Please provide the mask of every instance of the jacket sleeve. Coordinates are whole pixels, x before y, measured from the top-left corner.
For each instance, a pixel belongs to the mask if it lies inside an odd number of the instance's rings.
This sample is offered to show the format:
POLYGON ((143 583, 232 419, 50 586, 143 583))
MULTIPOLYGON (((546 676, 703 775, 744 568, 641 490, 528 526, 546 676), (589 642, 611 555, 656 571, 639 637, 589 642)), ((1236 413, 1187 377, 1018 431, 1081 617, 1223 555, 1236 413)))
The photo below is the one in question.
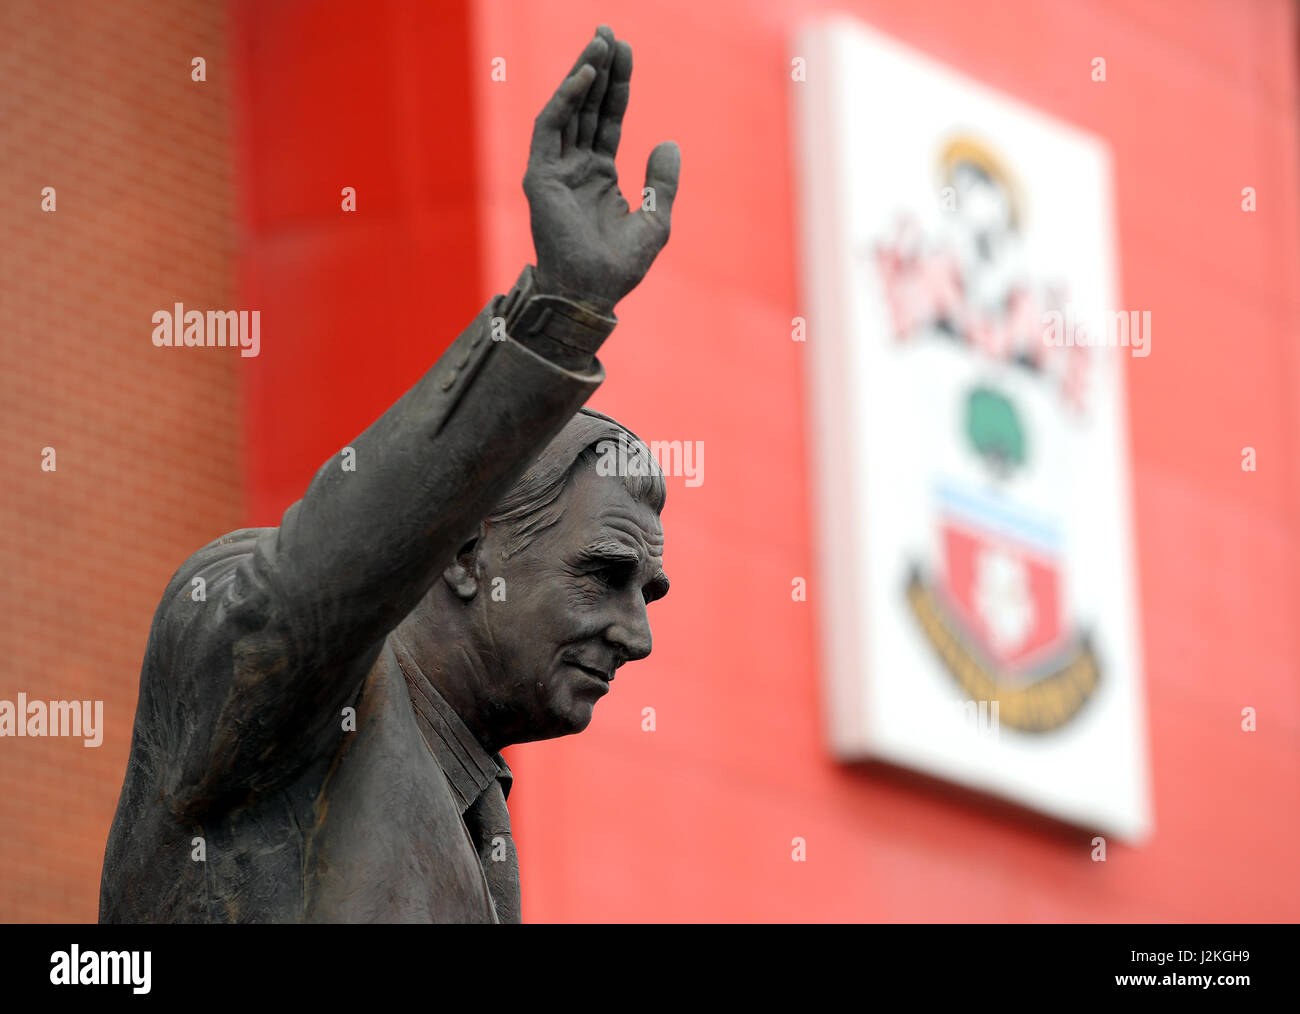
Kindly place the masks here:
POLYGON ((162 790, 175 812, 191 814, 265 791, 338 746, 344 707, 353 702, 386 636, 420 600, 462 542, 604 379, 603 368, 594 357, 585 373, 566 370, 491 327, 503 303, 495 296, 424 377, 342 452, 322 465, 302 499, 287 509, 279 527, 238 533, 207 548, 178 573, 158 611, 147 660, 167 683, 155 702, 170 733, 162 790), (192 601, 195 576, 203 577, 205 602, 192 601))

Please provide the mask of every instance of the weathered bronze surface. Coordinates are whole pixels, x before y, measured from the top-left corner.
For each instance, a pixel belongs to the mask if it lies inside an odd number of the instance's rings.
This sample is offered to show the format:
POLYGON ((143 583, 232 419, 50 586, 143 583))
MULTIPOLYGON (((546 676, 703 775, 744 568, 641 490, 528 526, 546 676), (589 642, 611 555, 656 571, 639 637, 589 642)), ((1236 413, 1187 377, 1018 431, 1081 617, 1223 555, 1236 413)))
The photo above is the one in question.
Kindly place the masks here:
POLYGON ((629 92, 631 49, 602 26, 536 120, 525 184, 538 266, 525 268, 510 295, 494 297, 421 380, 320 472, 277 527, 234 531, 197 552, 172 578, 155 616, 143 666, 129 765, 106 851, 101 888, 100 921, 519 921, 519 883, 506 803, 511 774, 498 753, 504 746, 582 731, 621 665, 651 652, 647 604, 667 591, 662 565, 664 480, 644 445, 616 422, 580 408, 605 377, 595 353, 614 326, 613 307, 640 281, 667 239, 681 156, 671 141, 654 148, 645 174, 654 209, 631 212, 618 190, 614 159, 629 92))

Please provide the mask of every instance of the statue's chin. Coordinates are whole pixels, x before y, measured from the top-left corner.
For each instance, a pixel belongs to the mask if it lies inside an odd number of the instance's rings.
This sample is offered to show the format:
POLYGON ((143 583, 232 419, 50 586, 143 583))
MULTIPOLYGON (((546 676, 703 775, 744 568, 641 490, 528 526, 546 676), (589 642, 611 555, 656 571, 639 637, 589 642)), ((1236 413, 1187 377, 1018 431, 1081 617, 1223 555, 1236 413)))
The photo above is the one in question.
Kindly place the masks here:
POLYGON ((550 714, 546 732, 536 738, 541 739, 556 738, 581 732, 587 728, 591 722, 594 714, 595 700, 591 698, 567 695, 564 701, 557 701, 550 714))

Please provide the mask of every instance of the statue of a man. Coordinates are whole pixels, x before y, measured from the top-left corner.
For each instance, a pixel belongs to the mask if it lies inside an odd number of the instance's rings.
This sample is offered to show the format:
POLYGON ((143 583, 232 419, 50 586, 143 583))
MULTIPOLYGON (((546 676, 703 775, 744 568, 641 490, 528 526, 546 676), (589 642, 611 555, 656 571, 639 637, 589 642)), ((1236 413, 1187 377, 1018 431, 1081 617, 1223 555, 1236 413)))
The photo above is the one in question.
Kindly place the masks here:
POLYGON ((629 94, 632 50, 602 26, 536 120, 525 183, 537 258, 506 297, 496 296, 424 377, 352 443, 354 469, 329 460, 276 528, 237 530, 197 552, 174 576, 156 613, 144 661, 129 766, 105 853, 100 921, 519 921, 518 869, 505 801, 511 776, 498 751, 510 744, 580 732, 623 663, 650 654, 647 605, 668 590, 662 566, 664 479, 644 445, 615 421, 581 408, 605 376, 595 354, 615 324, 614 305, 639 283, 667 239, 681 158, 675 144, 660 143, 647 161, 654 208, 632 212, 618 189, 614 158, 629 94))

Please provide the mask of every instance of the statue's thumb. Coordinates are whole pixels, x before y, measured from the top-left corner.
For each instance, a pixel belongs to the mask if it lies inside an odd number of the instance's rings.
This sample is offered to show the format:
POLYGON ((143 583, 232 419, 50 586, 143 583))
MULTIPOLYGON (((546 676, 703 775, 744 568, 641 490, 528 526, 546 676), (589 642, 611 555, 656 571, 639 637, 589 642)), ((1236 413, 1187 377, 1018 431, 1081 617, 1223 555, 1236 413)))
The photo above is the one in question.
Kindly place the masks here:
POLYGON ((660 221, 665 229, 669 227, 673 202, 677 191, 681 159, 680 152, 675 142, 665 141, 656 146, 648 157, 646 175, 646 192, 643 196, 642 208, 650 215, 660 221))

